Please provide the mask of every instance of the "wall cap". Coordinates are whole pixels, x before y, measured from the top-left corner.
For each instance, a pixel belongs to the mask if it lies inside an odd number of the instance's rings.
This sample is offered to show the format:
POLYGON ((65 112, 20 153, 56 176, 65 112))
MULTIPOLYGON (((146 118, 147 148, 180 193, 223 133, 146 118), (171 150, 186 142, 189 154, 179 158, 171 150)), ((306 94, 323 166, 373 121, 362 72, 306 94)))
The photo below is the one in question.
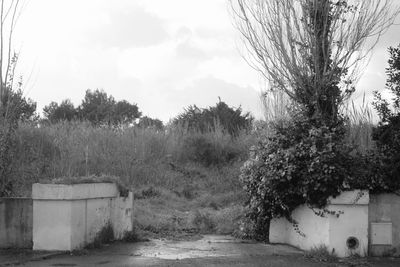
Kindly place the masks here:
POLYGON ((77 200, 81 199, 104 198, 113 198, 119 196, 119 191, 115 183, 97 183, 75 184, 71 185, 61 184, 46 184, 34 183, 32 186, 32 199, 37 200, 77 200))

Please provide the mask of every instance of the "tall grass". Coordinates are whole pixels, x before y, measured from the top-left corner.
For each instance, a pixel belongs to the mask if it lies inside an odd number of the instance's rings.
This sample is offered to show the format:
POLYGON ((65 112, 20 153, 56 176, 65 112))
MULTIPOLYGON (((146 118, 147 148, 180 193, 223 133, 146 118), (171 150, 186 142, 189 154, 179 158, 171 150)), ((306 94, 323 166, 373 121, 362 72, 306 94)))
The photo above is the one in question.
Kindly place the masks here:
MULTIPOLYGON (((356 105, 354 101, 347 101, 340 111, 347 119, 346 125, 347 129, 346 142, 354 147, 359 153, 364 154, 368 151, 374 149, 374 142, 372 139, 372 133, 374 125, 373 118, 373 112, 365 98, 365 94, 364 94, 361 105, 356 105)), ((264 114, 266 125, 264 130, 268 135, 268 131, 271 132, 268 126, 272 123, 279 123, 279 121, 290 120, 290 114, 289 110, 295 108, 292 104, 288 96, 282 92, 278 91, 272 91, 263 94, 262 101, 264 109, 264 114)))
MULTIPOLYGON (((83 122, 65 122, 52 125, 37 127, 27 124, 21 125, 17 132, 17 150, 13 170, 14 190, 16 195, 23 195, 29 192, 30 184, 42 179, 106 174, 120 177, 127 184, 133 187, 152 185, 174 188, 195 179, 202 180, 205 176, 200 171, 207 172, 206 168, 200 169, 193 166, 205 164, 205 160, 210 158, 215 160, 208 163, 210 169, 218 169, 214 165, 229 165, 246 159, 249 147, 253 140, 251 136, 243 133, 233 138, 220 129, 207 133, 196 133, 179 126, 171 127, 164 131, 160 131, 153 128, 144 128, 133 127, 122 129, 95 127, 83 122)), ((229 186, 233 181, 219 181, 229 186)), ((213 180, 220 179, 219 175, 214 175, 213 180)), ((237 179, 237 176, 229 179, 237 179)))
POLYGON ((364 154, 369 151, 374 149, 374 142, 372 139, 372 132, 374 127, 372 111, 368 103, 365 99, 365 94, 364 94, 362 102, 359 106, 355 105, 354 101, 349 102, 343 107, 343 112, 348 119, 346 141, 356 149, 359 153, 364 154))

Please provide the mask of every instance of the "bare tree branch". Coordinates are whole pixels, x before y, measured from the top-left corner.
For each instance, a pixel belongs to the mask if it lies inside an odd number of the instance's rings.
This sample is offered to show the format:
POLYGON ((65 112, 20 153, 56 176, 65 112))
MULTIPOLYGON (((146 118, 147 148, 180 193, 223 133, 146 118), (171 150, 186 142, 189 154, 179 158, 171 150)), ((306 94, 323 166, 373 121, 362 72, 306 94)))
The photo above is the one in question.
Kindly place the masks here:
POLYGON ((328 88, 340 83, 341 92, 340 99, 331 101, 343 101, 358 80, 361 72, 360 68, 368 61, 370 53, 377 43, 382 34, 393 24, 396 17, 400 12, 399 6, 394 4, 394 0, 230 0, 232 13, 235 24, 241 35, 247 53, 246 57, 251 66, 257 70, 277 89, 281 90, 294 100, 299 101, 300 93, 318 100, 329 94, 328 88))

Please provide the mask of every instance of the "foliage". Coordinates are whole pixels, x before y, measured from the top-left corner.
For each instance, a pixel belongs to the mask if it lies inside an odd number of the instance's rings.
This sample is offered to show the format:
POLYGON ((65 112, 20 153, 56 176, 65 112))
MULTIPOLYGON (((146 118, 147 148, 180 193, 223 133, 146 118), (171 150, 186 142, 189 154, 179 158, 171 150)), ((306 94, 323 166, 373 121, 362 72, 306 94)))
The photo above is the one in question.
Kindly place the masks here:
POLYGON ((56 123, 64 120, 69 121, 73 120, 77 118, 78 113, 73 104, 69 99, 67 99, 62 101, 59 106, 57 102, 52 102, 48 105, 43 108, 43 112, 45 119, 49 121, 51 123, 56 123))
POLYGON ((330 212, 324 209, 329 198, 339 195, 343 190, 352 189, 357 185, 362 188, 380 184, 379 176, 375 181, 360 177, 371 159, 359 155, 345 142, 353 137, 345 133, 347 121, 341 111, 346 98, 354 91, 354 72, 363 58, 370 51, 361 49, 372 32, 380 33, 392 24, 400 9, 391 9, 391 1, 362 1, 356 6, 346 1, 282 1, 278 0, 258 1, 231 0, 238 28, 250 53, 250 60, 259 71, 269 80, 272 87, 285 93, 290 98, 288 111, 280 119, 288 117, 289 121, 275 121, 270 133, 254 148, 252 157, 245 164, 242 170, 241 180, 248 195, 248 216, 254 225, 254 233, 261 239, 268 241, 269 223, 272 218, 285 217, 292 223, 297 231, 301 233, 291 215, 292 211, 300 205, 304 204, 312 208, 323 209, 315 214, 322 216, 330 212), (357 57, 351 56, 357 52, 357 57))
POLYGON ((143 116, 145 117, 141 117, 138 124, 138 127, 143 128, 153 128, 158 130, 162 130, 164 129, 164 125, 162 121, 158 119, 154 119, 147 116, 143 116))
POLYGON ((190 130, 203 133, 213 131, 220 127, 229 134, 235 136, 239 134, 241 130, 250 130, 254 118, 248 113, 242 113, 241 107, 237 108, 229 107, 225 102, 219 101, 215 106, 204 109, 199 108, 195 105, 187 107, 184 112, 176 117, 173 121, 173 124, 178 125, 185 125, 190 130))
POLYGON ((236 159, 240 158, 242 152, 238 148, 233 145, 233 143, 228 140, 224 141, 220 140, 214 140, 205 134, 199 135, 194 134, 188 136, 184 138, 183 143, 183 148, 188 159, 192 161, 200 163, 206 166, 226 164, 231 162, 236 159))
POLYGON ((305 257, 320 262, 338 262, 338 257, 335 253, 333 249, 333 251, 329 251, 328 247, 325 245, 321 245, 319 246, 318 246, 311 248, 311 250, 305 252, 305 257))
POLYGON ((18 127, 18 123, 22 121, 27 122, 36 120, 37 118, 35 113, 36 109, 36 103, 31 100, 24 97, 20 88, 17 90, 13 90, 9 87, 4 90, 1 98, 0 109, 0 196, 7 196, 11 194, 13 190, 13 185, 14 181, 10 178, 13 166, 14 159, 16 151, 16 137, 15 132, 18 127))
POLYGON ((307 112, 309 117, 320 117, 323 121, 336 120, 341 102, 353 92, 356 79, 366 58, 376 44, 381 34, 393 24, 400 10, 393 0, 367 0, 363 1, 331 0, 304 1, 300 0, 271 0, 267 1, 253 0, 230 0, 233 18, 244 44, 246 61, 267 79, 272 89, 276 89, 284 92, 294 101, 301 104, 307 112))
MULTIPOLYGON (((197 176, 200 182, 204 178, 199 174, 195 174, 179 167, 180 165, 191 164, 199 165, 199 168, 204 168, 202 162, 197 161, 196 151, 187 146, 185 140, 193 136, 203 136, 209 142, 222 150, 235 151, 235 157, 232 161, 237 171, 239 167, 237 162, 246 157, 248 148, 254 141, 252 135, 242 134, 233 139, 228 135, 221 132, 207 133, 198 133, 188 132, 177 126, 166 131, 161 131, 151 128, 128 127, 122 128, 97 127, 87 122, 74 121, 76 122, 62 122, 54 124, 36 126, 32 124, 22 123, 17 131, 14 145, 15 155, 12 166, 10 166, 10 177, 14 182, 15 186, 11 193, 16 196, 26 196, 30 191, 30 185, 43 179, 51 179, 59 177, 83 177, 92 175, 101 176, 102 174, 120 177, 123 183, 135 187, 139 186, 143 187, 152 185, 181 187, 186 177, 197 176), (171 172, 180 173, 178 178, 171 176, 171 172)), ((235 180, 236 170, 235 174, 227 174, 231 179, 230 185, 238 187, 239 181, 235 180)), ((218 165, 219 169, 225 166, 218 165)), ((222 173, 220 179, 224 179, 222 173)))
POLYGON ((375 97, 375 101, 373 104, 379 115, 380 119, 379 125, 373 130, 373 138, 376 142, 377 152, 371 157, 379 157, 379 166, 382 181, 381 182, 382 186, 377 189, 395 191, 400 189, 400 185, 399 181, 400 177, 400 44, 397 48, 391 47, 389 49, 390 58, 388 62, 389 66, 386 70, 388 78, 387 77, 386 87, 393 96, 393 106, 391 108, 388 102, 378 92, 374 92, 375 97))
POLYGON ((95 125, 102 125, 100 124, 113 125, 128 124, 133 123, 135 119, 139 118, 141 115, 136 104, 131 104, 125 100, 117 102, 115 100, 112 96, 108 96, 106 92, 96 89, 95 91, 87 90, 84 99, 78 109, 78 112, 81 119, 84 119, 89 121, 95 125))
POLYGON ((248 195, 248 216, 255 224, 255 233, 264 233, 261 239, 269 240, 264 231, 270 219, 280 217, 286 217, 292 224, 297 224, 291 217, 291 212, 300 205, 305 204, 312 208, 323 209, 327 203, 328 198, 337 196, 345 189, 346 181, 355 173, 351 172, 354 159, 350 156, 351 148, 343 141, 344 129, 342 124, 332 127, 323 126, 317 127, 310 123, 307 118, 297 116, 296 120, 291 121, 275 126, 275 133, 261 141, 257 146, 252 149, 253 155, 245 164, 242 169, 241 180, 248 195))
POLYGON ((82 120, 86 120, 97 126, 102 125, 116 126, 133 124, 136 119, 140 117, 141 113, 136 104, 132 104, 125 100, 116 101, 113 96, 109 96, 106 92, 97 89, 93 91, 87 90, 81 105, 76 108, 70 100, 63 100, 60 105, 55 102, 52 102, 43 109, 44 116, 47 121, 51 123, 55 123, 63 121, 70 121, 78 119, 82 120))

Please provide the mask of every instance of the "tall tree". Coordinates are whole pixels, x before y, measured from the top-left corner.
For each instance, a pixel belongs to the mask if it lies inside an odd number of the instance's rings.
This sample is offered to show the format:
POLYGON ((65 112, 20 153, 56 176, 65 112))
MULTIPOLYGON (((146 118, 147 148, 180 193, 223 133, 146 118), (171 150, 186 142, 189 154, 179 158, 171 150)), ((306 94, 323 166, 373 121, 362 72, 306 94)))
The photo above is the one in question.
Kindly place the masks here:
POLYGON ((394 21, 399 12, 399 8, 393 5, 393 0, 241 0, 231 0, 234 19, 244 41, 247 61, 269 81, 271 87, 284 91, 289 97, 304 108, 308 117, 328 122, 337 120, 338 108, 343 101, 354 89, 360 69, 381 35, 394 21))
POLYGON ((96 89, 95 91, 87 90, 82 104, 78 108, 78 113, 80 118, 89 121, 95 125, 114 125, 129 124, 134 123, 137 118, 140 118, 141 114, 136 104, 132 104, 125 100, 119 101, 117 102, 114 97, 101 90, 96 89))
POLYGON ((103 124, 109 124, 111 120, 112 116, 112 109, 115 104, 115 100, 112 96, 108 96, 108 94, 102 90, 97 89, 93 91, 87 90, 83 101, 79 108, 79 115, 82 119, 86 119, 96 125, 103 124))
POLYGON ((60 105, 59 106, 57 102, 52 102, 48 105, 43 108, 43 112, 46 120, 47 119, 50 123, 56 123, 62 121, 69 121, 73 120, 77 118, 77 111, 74 106, 72 102, 68 99, 62 101, 60 105))
POLYGON ((252 127, 253 118, 250 113, 243 113, 241 107, 238 108, 230 107, 224 102, 220 100, 215 106, 203 109, 199 108, 195 105, 187 107, 184 112, 176 117, 173 121, 174 124, 179 124, 184 126, 191 130, 202 132, 216 131, 216 127, 220 127, 220 128, 233 136, 237 135, 242 130, 248 130, 252 127))

